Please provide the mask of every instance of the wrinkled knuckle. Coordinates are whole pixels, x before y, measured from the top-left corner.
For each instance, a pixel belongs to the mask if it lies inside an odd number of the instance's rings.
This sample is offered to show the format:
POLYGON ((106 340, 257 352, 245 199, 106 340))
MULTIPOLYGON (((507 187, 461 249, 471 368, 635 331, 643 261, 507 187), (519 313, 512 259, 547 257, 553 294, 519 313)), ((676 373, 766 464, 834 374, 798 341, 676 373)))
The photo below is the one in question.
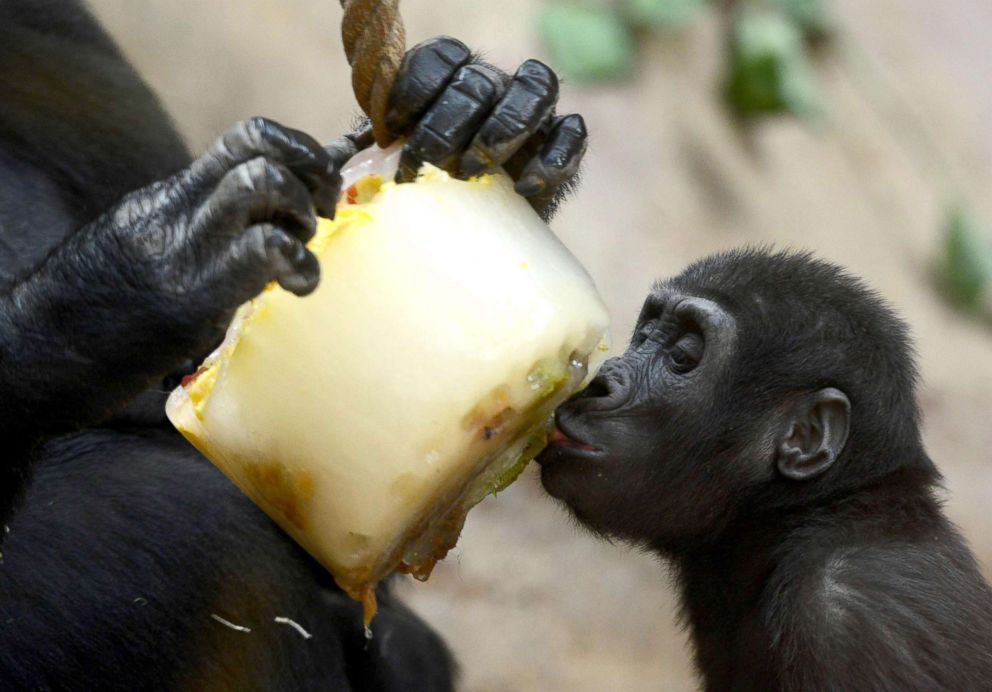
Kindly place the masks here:
POLYGON ((479 139, 484 142, 495 143, 513 139, 527 132, 530 124, 515 110, 498 109, 491 116, 483 129, 479 134, 479 139))
POLYGON ((274 124, 270 120, 262 116, 254 116, 242 121, 247 132, 262 133, 269 129, 274 124))
POLYGON ((462 66, 455 75, 455 82, 462 81, 475 84, 485 84, 494 87, 502 86, 502 81, 498 73, 493 69, 483 64, 477 63, 462 66))
POLYGON ((226 176, 229 186, 233 187, 235 191, 244 194, 250 194, 266 188, 269 178, 269 163, 264 157, 256 157, 233 168, 226 176))
POLYGON ((453 84, 468 83, 477 80, 481 76, 476 65, 470 64, 459 68, 452 80, 453 84))
POLYGON ((488 102, 494 100, 503 87, 495 78, 494 74, 485 67, 477 65, 469 65, 460 69, 452 82, 451 87, 460 93, 478 102, 488 102))
POLYGON ((242 131, 246 140, 251 143, 257 145, 261 143, 271 132, 274 128, 274 123, 266 118, 259 116, 254 116, 242 122, 242 131))
POLYGON ((263 157, 256 157, 247 162, 243 166, 248 178, 253 181, 263 181, 269 179, 272 172, 273 167, 270 161, 263 157))
POLYGON ((285 169, 277 163, 267 158, 261 158, 261 169, 260 174, 266 182, 280 185, 286 182, 287 178, 285 169))
POLYGON ((192 179, 194 171, 198 165, 207 170, 213 170, 221 168, 225 165, 229 152, 223 139, 218 139, 212 147, 189 168, 192 179))

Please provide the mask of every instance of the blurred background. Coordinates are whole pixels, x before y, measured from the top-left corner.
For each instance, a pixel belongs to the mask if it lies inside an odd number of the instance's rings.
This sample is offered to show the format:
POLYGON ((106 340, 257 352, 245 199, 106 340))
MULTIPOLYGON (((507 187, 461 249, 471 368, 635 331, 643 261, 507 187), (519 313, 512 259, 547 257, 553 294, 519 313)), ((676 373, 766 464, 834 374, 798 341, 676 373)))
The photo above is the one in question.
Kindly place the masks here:
MULTIPOLYGON (((561 109, 584 114, 593 137, 581 190, 554 221, 555 230, 593 275, 613 314, 616 349, 624 345, 650 283, 711 252, 746 244, 808 249, 850 268, 886 296, 914 331, 923 377, 921 397, 928 449, 946 474, 947 508, 989 571, 992 560, 992 256, 984 224, 992 220, 992 4, 984 0, 767 0, 755 3, 696 0, 588 0, 581 5, 537 0, 403 0, 410 44, 436 34, 453 34, 507 69, 534 55, 567 73, 561 109)), ((401 593, 449 641, 463 667, 461 690, 472 691, 695 690, 691 661, 664 565, 648 555, 590 538, 544 495, 532 471, 511 489, 474 510, 458 547, 427 584, 404 583, 401 593)), ((356 112, 339 36, 340 6, 335 0, 89 0, 94 9, 162 99, 195 151, 235 121, 258 113, 330 140, 347 130, 356 112)))

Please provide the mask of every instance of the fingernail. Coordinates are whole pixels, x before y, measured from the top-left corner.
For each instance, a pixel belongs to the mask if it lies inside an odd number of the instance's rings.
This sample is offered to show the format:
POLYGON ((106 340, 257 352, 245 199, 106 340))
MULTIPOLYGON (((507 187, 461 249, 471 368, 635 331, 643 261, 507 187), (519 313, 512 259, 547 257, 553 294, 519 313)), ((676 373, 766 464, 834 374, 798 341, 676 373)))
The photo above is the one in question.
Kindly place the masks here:
POLYGON ((464 176, 476 176, 484 172, 487 167, 487 163, 483 161, 477 156, 471 152, 463 155, 461 163, 461 170, 464 176))
POLYGON ((543 179, 535 174, 527 174, 515 183, 515 189, 517 193, 525 197, 531 197, 543 191, 546 183, 543 179))
POLYGON ((333 218, 334 211, 336 207, 337 201, 340 195, 336 188, 328 190, 323 190, 318 194, 313 195, 314 206, 317 213, 321 216, 327 218, 333 218))

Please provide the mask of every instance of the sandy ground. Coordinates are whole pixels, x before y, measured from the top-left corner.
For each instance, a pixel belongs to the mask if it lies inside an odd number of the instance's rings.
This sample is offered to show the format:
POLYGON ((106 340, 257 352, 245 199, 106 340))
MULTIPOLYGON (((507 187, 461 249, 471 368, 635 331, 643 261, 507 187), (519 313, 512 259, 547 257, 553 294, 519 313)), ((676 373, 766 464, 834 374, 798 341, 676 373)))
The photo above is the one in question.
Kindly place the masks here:
MULTIPOLYGON (((929 273, 948 205, 962 199, 992 222, 992 43, 992 6, 984 0, 834 0, 841 38, 817 66, 829 115, 817 128, 780 120, 744 134, 734 128, 717 104, 721 27, 705 20, 681 37, 649 42, 643 49, 642 71, 629 83, 590 89, 568 87, 562 107, 584 113, 594 136, 582 191, 557 219, 554 227, 593 274, 615 318, 615 342, 623 346, 642 298, 652 281, 709 252, 750 243, 810 249, 859 273, 884 294, 912 326, 918 345, 928 448, 947 476, 948 510, 986 565, 992 565, 992 330, 950 311, 934 291, 929 273)), ((689 690, 695 687, 684 636, 674 624, 676 606, 663 565, 648 555, 593 540, 545 497, 532 475, 473 512, 458 549, 428 583, 405 586, 407 600, 445 635, 463 665, 462 689, 469 691, 689 690)), ((237 119, 262 113, 330 140, 346 129, 354 110, 338 34, 339 4, 330 0, 93 0, 92 4, 164 100, 195 150, 237 119)), ((491 60, 507 67, 539 52, 532 30, 537 1, 406 0, 403 5, 411 40, 449 32, 486 51, 491 60)))

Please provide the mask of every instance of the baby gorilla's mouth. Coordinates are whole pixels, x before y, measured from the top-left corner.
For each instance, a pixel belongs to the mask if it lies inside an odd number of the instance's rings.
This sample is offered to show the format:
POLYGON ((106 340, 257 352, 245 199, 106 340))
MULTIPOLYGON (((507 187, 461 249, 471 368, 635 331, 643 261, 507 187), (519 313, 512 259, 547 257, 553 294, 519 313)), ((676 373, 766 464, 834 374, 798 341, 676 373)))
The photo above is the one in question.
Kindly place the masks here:
POLYGON ((548 440, 549 445, 559 445, 583 451, 592 452, 599 452, 597 448, 591 445, 572 438, 557 425, 548 440))
POLYGON ((554 431, 548 439, 548 444, 558 444, 567 447, 574 447, 577 449, 582 449, 588 452, 595 452, 596 448, 591 445, 573 439, 561 431, 561 428, 556 426, 554 431))
POLYGON ((557 424, 548 440, 548 446, 535 458, 541 467, 541 476, 542 484, 549 495, 564 502, 575 512, 577 503, 582 504, 586 495, 590 493, 595 494, 602 484, 604 463, 608 461, 607 453, 602 449, 582 440, 588 439, 584 427, 577 425, 574 433, 567 414, 564 421, 559 418, 557 424))

